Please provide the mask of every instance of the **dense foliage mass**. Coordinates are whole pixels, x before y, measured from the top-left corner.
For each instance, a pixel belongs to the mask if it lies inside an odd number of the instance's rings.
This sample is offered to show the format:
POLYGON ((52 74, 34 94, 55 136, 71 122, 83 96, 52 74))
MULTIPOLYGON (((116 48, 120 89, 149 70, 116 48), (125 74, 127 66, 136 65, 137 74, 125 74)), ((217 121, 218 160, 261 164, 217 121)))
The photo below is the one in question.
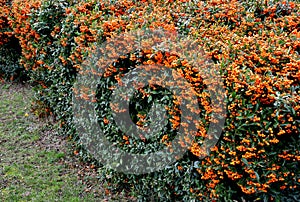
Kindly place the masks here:
MULTIPOLYGON (((3 47, 13 37, 17 39, 21 48, 20 64, 29 72, 31 80, 35 83, 38 101, 44 104, 59 120, 64 134, 78 140, 74 126, 71 102, 72 98, 72 87, 82 63, 87 58, 87 51, 92 50, 94 46, 112 38, 121 33, 142 28, 155 29, 159 28, 184 34, 200 44, 219 70, 223 78, 226 89, 227 107, 225 126, 221 138, 209 156, 202 160, 198 158, 201 154, 201 140, 205 137, 208 123, 212 120, 207 115, 213 110, 210 106, 208 94, 205 90, 201 77, 192 66, 177 55, 155 50, 141 50, 129 53, 126 57, 121 57, 106 73, 100 84, 104 89, 98 92, 99 99, 105 102, 103 106, 110 106, 104 95, 109 94, 120 76, 140 64, 158 64, 174 69, 191 83, 197 92, 203 118, 199 121, 204 124, 198 130, 195 141, 183 158, 162 171, 141 175, 125 175, 104 168, 100 170, 100 175, 108 179, 111 184, 120 184, 116 191, 129 188, 141 200, 151 199, 170 200, 188 200, 193 198, 205 200, 282 200, 299 196, 300 176, 299 166, 300 158, 300 63, 299 56, 300 46, 299 3, 295 1, 224 1, 220 0, 206 1, 106 1, 86 0, 82 1, 62 0, 43 1, 35 0, 14 0, 10 2, 0 1, 0 46, 3 47)), ((108 136, 126 150, 136 152, 147 146, 143 140, 135 140, 114 129, 108 136)), ((136 109, 132 115, 137 124, 143 124, 147 112, 144 95, 152 95, 156 88, 152 86, 137 94, 135 102, 140 102, 144 109, 136 109)), ((110 129, 115 127, 106 116, 106 111, 101 111, 102 119, 97 121, 104 127, 110 129)), ((169 135, 158 135, 159 143, 155 148, 167 143, 169 135)), ((177 129, 179 119, 174 116, 170 121, 170 129, 177 129)), ((168 102, 167 106, 176 111, 176 105, 168 102)))
POLYGON ((10 26, 8 17, 10 13, 11 5, 10 6, 10 1, 6 0, 1 0, 0 3, 0 79, 13 80, 17 80, 21 79, 23 80, 27 79, 27 76, 25 70, 24 72, 24 67, 21 66, 18 61, 19 61, 21 50, 20 46, 17 39, 16 38, 13 34, 12 30, 10 26))

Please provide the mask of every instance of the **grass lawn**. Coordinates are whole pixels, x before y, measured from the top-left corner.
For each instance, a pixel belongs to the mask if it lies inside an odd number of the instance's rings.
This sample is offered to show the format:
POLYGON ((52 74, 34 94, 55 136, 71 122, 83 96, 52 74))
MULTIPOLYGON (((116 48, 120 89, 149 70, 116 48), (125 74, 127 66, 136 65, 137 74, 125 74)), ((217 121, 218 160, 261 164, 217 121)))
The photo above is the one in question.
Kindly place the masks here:
POLYGON ((112 199, 110 196, 105 196, 103 185, 96 178, 97 171, 90 168, 88 165, 81 162, 72 153, 72 148, 71 144, 55 134, 55 124, 45 119, 39 120, 30 112, 31 106, 31 100, 33 93, 30 88, 22 85, 4 83, 0 85, 0 201, 106 201, 112 199))

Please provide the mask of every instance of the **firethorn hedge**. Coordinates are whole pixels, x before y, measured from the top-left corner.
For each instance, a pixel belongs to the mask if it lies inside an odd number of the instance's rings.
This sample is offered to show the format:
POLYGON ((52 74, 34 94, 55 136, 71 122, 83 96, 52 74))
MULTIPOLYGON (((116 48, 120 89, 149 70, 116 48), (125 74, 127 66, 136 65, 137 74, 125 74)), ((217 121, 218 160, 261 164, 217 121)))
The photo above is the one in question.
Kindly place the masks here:
POLYGON ((10 12, 11 6, 10 1, 6 0, 1 0, 0 3, 0 79, 13 80, 25 80, 27 79, 26 72, 22 66, 19 63, 20 56, 21 52, 21 48, 18 41, 14 35, 10 26, 8 17, 10 12))
MULTIPOLYGON (((149 148, 147 143, 151 142, 154 150, 166 145, 180 123, 176 102, 169 93, 155 86, 150 86, 139 91, 131 102, 132 108, 131 117, 136 124, 141 126, 147 122, 148 105, 152 103, 150 99, 160 99, 167 95, 165 103, 174 115, 169 120, 168 131, 157 135, 154 143, 144 138, 136 139, 130 137, 118 130, 108 115, 109 105, 108 97, 119 78, 130 70, 141 64, 151 65, 163 65, 176 71, 191 83, 197 93, 201 114, 200 125, 195 140, 182 159, 177 161, 163 170, 141 175, 133 175, 119 173, 99 166, 99 176, 107 179, 110 192, 125 190, 130 191, 138 200, 143 201, 151 199, 165 201, 198 200, 279 201, 292 199, 299 200, 300 173, 299 169, 300 155, 300 62, 299 58, 300 40, 299 2, 271 0, 263 1, 224 1, 220 0, 204 1, 145 1, 53 0, 49 1, 33 0, 0 1, 0 25, 0 75, 4 75, 1 61, 7 46, 12 37, 16 39, 21 48, 4 68, 12 67, 5 72, 13 72, 16 66, 25 68, 35 86, 37 101, 45 104, 46 110, 50 110, 60 123, 64 135, 74 138, 81 145, 74 126, 72 106, 73 85, 81 68, 82 63, 95 46, 128 31, 146 28, 173 31, 183 34, 201 45, 205 52, 219 69, 224 82, 227 103, 225 124, 220 140, 205 159, 197 158, 202 155, 201 144, 211 119, 206 115, 215 110, 210 107, 210 100, 201 77, 192 65, 178 56, 165 51, 151 50, 137 50, 119 58, 107 71, 99 85, 99 90, 95 95, 101 102, 96 103, 100 116, 98 123, 109 132, 107 138, 119 145, 122 149, 137 153, 149 148)), ((82 92, 78 92, 83 100, 87 96, 82 92)))

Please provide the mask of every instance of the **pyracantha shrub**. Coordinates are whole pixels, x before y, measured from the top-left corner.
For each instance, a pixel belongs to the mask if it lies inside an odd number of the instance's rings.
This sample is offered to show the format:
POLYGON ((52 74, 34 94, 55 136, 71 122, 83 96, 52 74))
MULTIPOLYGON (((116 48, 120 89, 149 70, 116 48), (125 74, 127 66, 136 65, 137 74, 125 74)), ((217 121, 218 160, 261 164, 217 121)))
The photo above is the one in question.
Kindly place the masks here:
POLYGON ((21 49, 18 41, 13 34, 9 21, 9 15, 11 11, 11 1, 7 0, 3 0, 1 1, 0 2, 0 78, 4 79, 15 80, 19 79, 22 80, 26 80, 27 77, 23 67, 19 64, 19 59, 21 55, 21 49))
MULTIPOLYGON (((107 138, 127 151, 142 152, 146 149, 158 149, 172 139, 172 135, 157 134, 154 145, 147 145, 147 139, 136 140, 119 131, 108 116, 109 102, 106 97, 121 76, 139 64, 150 65, 164 65, 177 71, 196 88, 202 117, 197 120, 203 124, 195 135, 195 142, 188 148, 184 157, 169 166, 164 170, 142 175, 127 175, 104 168, 99 168, 100 175, 108 180, 110 185, 119 184, 118 188, 112 186, 111 192, 129 188, 136 197, 142 201, 151 199, 165 201, 198 199, 199 200, 242 200, 251 201, 286 200, 299 197, 300 176, 299 165, 300 100, 299 23, 299 3, 295 1, 225 1, 218 0, 206 1, 98 1, 91 0, 79 1, 22 1, 14 0, 9 20, 15 37, 19 40, 22 50, 21 64, 30 71, 32 80, 40 85, 36 89, 40 101, 45 102, 60 121, 66 135, 77 137, 72 116, 72 86, 82 68, 82 63, 87 57, 89 52, 106 41, 131 30, 147 28, 174 31, 185 35, 199 44, 214 63, 224 80, 227 107, 225 125, 218 143, 205 159, 198 158, 203 154, 201 143, 210 121, 209 115, 212 109, 200 75, 194 70, 202 67, 195 67, 176 55, 166 52, 154 50, 137 50, 121 57, 106 73, 99 84, 99 92, 94 92, 98 100, 99 124, 108 131, 107 138)), ((140 89, 131 101, 131 118, 138 126, 147 123, 148 104, 152 102, 146 94, 156 99, 161 99, 154 96, 155 91, 169 96, 165 104, 174 112, 169 120, 168 131, 175 130, 180 121, 177 116, 177 108, 168 92, 153 86, 140 89)), ((83 92, 76 92, 84 100, 88 98, 83 92)))

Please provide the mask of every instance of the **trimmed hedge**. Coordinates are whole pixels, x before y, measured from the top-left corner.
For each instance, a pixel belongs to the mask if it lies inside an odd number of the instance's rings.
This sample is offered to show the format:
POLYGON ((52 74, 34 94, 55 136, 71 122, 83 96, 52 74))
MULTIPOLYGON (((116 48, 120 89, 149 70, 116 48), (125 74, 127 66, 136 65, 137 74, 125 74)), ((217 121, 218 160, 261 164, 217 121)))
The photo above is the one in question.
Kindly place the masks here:
MULTIPOLYGON (((95 45, 126 31, 142 28, 162 28, 170 31, 175 30, 190 37, 203 46, 206 53, 220 70, 226 87, 227 103, 227 116, 223 133, 218 143, 209 156, 202 160, 198 158, 201 153, 200 147, 203 136, 199 135, 184 157, 161 172, 139 175, 125 175, 103 167, 99 168, 100 175, 108 180, 112 191, 118 191, 129 188, 139 201, 152 199, 164 201, 197 199, 202 200, 274 200, 278 201, 299 197, 300 175, 299 166, 300 156, 299 152, 300 112, 300 71, 299 52, 300 48, 299 8, 300 4, 295 1, 263 1, 265 3, 232 1, 131 1, 99 2, 94 0, 74 1, 63 0, 43 1, 33 1, 13 0, 9 23, 14 35, 19 41, 22 49, 21 64, 29 71, 32 81, 39 84, 36 89, 39 100, 45 103, 57 117, 61 124, 64 134, 78 140, 73 121, 72 106, 72 87, 81 64, 87 58, 87 52, 93 49, 95 45)), ((110 75, 112 79, 103 79, 100 86, 114 85, 116 75, 121 75, 125 64, 129 64, 133 67, 138 64, 162 64, 177 71, 190 81, 195 81, 194 86, 198 86, 199 103, 207 107, 201 108, 203 114, 209 114, 211 108, 205 103, 205 89, 199 76, 188 63, 177 56, 171 58, 168 52, 142 50, 140 58, 133 57, 133 53, 119 59, 111 71, 116 73, 110 75), (172 62, 177 64, 168 66, 172 62)), ((114 137, 113 141, 132 152, 143 148, 145 144, 140 140, 131 139, 122 133, 111 133, 107 136, 114 137)), ((139 118, 147 113, 147 99, 141 100, 143 93, 153 94, 154 88, 145 88, 132 102, 141 104, 142 110, 136 108, 132 116, 138 124, 144 121, 139 118)), ((103 116, 103 127, 108 129, 116 126, 105 120, 105 111, 99 111, 103 116)), ((198 134, 205 134, 210 118, 200 120, 204 124, 198 134)), ((171 137, 159 135, 159 142, 171 137)), ((98 94, 99 98, 110 91, 105 90, 98 94)), ((170 121, 170 126, 175 128, 178 123, 170 121)), ((103 99, 105 106, 109 106, 108 100, 103 99)), ((176 105, 168 106, 176 111, 176 105)))

